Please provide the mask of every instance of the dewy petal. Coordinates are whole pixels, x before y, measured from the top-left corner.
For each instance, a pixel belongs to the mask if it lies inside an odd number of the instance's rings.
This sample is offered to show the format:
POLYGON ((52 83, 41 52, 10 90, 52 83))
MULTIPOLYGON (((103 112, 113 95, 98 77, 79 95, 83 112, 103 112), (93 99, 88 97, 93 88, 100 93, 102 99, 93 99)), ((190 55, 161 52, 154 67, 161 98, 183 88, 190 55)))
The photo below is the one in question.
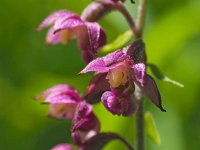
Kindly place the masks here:
POLYGON ((104 92, 101 98, 102 102, 107 109, 113 114, 115 114, 120 115, 121 113, 120 104, 118 103, 117 96, 116 94, 110 91, 106 91, 108 92, 104 92))
POLYGON ((68 17, 75 15, 73 13, 65 10, 60 10, 58 11, 57 11, 51 14, 41 23, 37 29, 37 31, 39 31, 52 24, 60 17, 65 17, 63 16, 68 17))
POLYGON ((78 15, 73 15, 75 16, 65 17, 64 17, 57 19, 53 27, 55 31, 55 32, 66 29, 72 29, 78 27, 86 26, 84 22, 82 21, 78 15))
POLYGON ((56 85, 46 90, 42 93, 37 96, 36 95, 36 99, 44 98, 48 96, 50 94, 54 93, 55 92, 59 92, 57 91, 62 92, 70 90, 75 90, 72 86, 65 84, 59 84, 57 85, 56 85))
POLYGON ((147 78, 145 83, 144 86, 140 86, 140 87, 144 93, 156 106, 160 108, 161 111, 167 111, 162 107, 162 103, 160 93, 154 80, 151 76, 147 75, 147 78))
POLYGON ((45 99, 44 103, 49 103, 53 104, 64 103, 74 104, 80 102, 82 99, 79 95, 77 91, 72 87, 66 84, 60 84, 56 85, 48 89, 39 95, 37 97, 36 95, 36 99, 44 98, 45 99))
POLYGON ((81 74, 88 73, 86 72, 91 72, 104 73, 109 71, 109 69, 111 69, 115 67, 117 64, 126 60, 130 60, 130 57, 122 52, 123 51, 118 50, 116 51, 111 53, 103 57, 98 58, 90 62, 80 73, 81 74))
POLYGON ((50 150, 74 150, 72 146, 68 144, 59 144, 55 146, 50 150))
POLYGON ((146 69, 145 64, 141 63, 137 63, 139 64, 134 64, 132 67, 134 71, 134 77, 137 82, 140 83, 141 86, 143 86, 146 78, 146 69))
POLYGON ((81 102, 81 98, 76 91, 72 90, 71 91, 69 90, 70 91, 60 92, 55 92, 51 94, 46 97, 44 103, 56 104, 60 103, 64 103, 75 104, 79 102, 80 100, 81 102))
POLYGON ((124 51, 118 50, 116 51, 111 53, 103 57, 104 61, 106 66, 110 66, 115 65, 118 63, 122 62, 126 60, 128 60, 131 58, 123 52, 124 51))
POLYGON ((100 72, 98 73, 108 72, 108 68, 107 68, 103 59, 104 58, 98 58, 94 60, 89 63, 80 73, 80 74, 84 74, 88 72, 100 72))
POLYGON ((87 131, 95 128, 96 130, 96 125, 97 125, 95 121, 92 121, 98 119, 94 116, 92 108, 92 105, 88 104, 87 102, 83 101, 84 102, 80 102, 77 107, 75 117, 74 115, 73 126, 72 131, 80 129, 80 130, 84 130, 87 131))
POLYGON ((92 104, 97 102, 101 100, 100 99, 102 95, 104 92, 109 90, 110 88, 110 84, 109 86, 108 80, 105 79, 107 74, 105 73, 101 74, 95 74, 92 79, 87 89, 85 95, 85 100, 86 98, 87 102, 92 103, 92 104))
POLYGON ((106 35, 104 31, 99 25, 100 24, 94 23, 90 23, 88 22, 86 23, 87 27, 88 33, 90 45, 91 47, 94 52, 95 54, 99 48, 106 44, 106 35))

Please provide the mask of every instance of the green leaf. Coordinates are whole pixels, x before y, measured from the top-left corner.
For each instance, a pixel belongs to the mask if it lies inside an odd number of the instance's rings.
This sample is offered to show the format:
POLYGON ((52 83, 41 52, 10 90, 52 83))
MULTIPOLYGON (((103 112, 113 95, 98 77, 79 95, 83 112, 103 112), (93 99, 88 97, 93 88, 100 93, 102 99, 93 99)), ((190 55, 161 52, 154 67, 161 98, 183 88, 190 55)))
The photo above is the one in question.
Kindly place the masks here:
POLYGON ((127 30, 127 31, 118 36, 113 42, 104 46, 101 51, 104 52, 110 52, 114 50, 118 49, 123 46, 130 41, 133 36, 132 32, 131 30, 127 30))
POLYGON ((151 113, 150 112, 146 112, 144 118, 144 125, 146 134, 152 139, 155 144, 159 145, 161 143, 160 136, 156 128, 155 122, 151 113))
POLYGON ((162 81, 164 81, 171 84, 175 85, 182 88, 184 87, 184 85, 174 80, 173 80, 166 76, 162 74, 162 73, 156 65, 152 64, 148 64, 148 65, 150 68, 155 77, 156 77, 162 81))

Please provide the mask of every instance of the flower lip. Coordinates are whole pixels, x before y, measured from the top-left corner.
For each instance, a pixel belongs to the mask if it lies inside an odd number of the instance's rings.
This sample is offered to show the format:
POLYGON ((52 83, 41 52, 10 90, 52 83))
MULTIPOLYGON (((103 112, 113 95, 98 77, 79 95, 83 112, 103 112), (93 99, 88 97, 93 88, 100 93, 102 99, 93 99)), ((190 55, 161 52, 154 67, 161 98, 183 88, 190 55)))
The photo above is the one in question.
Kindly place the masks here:
POLYGON ((110 69, 107 75, 106 79, 108 79, 108 83, 109 81, 111 87, 116 88, 123 85, 124 86, 128 81, 132 80, 131 69, 130 71, 129 65, 127 61, 124 61, 118 64, 112 69, 110 69))

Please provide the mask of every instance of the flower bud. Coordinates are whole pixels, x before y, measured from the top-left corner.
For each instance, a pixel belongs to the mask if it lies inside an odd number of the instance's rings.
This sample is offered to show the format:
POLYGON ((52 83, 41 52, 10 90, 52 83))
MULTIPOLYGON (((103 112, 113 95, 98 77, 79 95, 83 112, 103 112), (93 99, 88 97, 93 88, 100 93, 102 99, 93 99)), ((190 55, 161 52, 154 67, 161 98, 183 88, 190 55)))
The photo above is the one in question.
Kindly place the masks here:
POLYGON ((106 14, 113 9, 112 3, 106 3, 94 1, 95 2, 93 2, 86 7, 82 13, 81 18, 86 21, 93 22, 95 22, 99 20, 106 14))
POLYGON ((138 106, 134 97, 130 95, 125 95, 115 90, 110 91, 104 92, 101 98, 102 102, 107 109, 113 114, 115 115, 119 115, 128 116, 136 112, 138 106))
POLYGON ((92 108, 92 106, 84 101, 79 103, 76 109, 75 115, 73 119, 72 128, 72 136, 74 143, 78 144, 76 145, 81 145, 86 141, 92 137, 99 133, 100 129, 100 123, 96 116, 94 114, 92 108))

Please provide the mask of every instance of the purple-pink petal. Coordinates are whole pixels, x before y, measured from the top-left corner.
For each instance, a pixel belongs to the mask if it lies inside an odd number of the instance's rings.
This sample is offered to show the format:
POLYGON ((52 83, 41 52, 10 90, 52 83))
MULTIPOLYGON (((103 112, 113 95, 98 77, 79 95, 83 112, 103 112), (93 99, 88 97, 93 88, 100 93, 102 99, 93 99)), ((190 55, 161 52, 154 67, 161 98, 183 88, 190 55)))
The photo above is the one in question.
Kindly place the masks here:
POLYGON ((107 109, 113 114, 115 114, 120 115, 121 113, 120 104, 118 103, 117 96, 116 94, 110 91, 106 91, 108 92, 104 92, 101 98, 102 102, 107 109))
POLYGON ((55 33, 54 34, 54 30, 52 27, 48 30, 46 38, 46 43, 49 44, 57 44, 61 42, 61 34, 59 32, 55 33))
POLYGON ((96 53, 98 49, 104 45, 105 45, 106 41, 106 35, 103 29, 100 27, 98 23, 94 23, 86 22, 88 32, 89 40, 91 47, 92 48, 94 53, 96 53))
POLYGON ((72 131, 75 130, 79 129, 84 130, 89 130, 95 127, 96 126, 95 122, 92 121, 96 118, 93 113, 92 106, 84 101, 82 102, 80 102, 77 107, 75 117, 74 115, 73 126, 72 131))
POLYGON ((66 29, 72 29, 80 27, 82 27, 86 26, 84 22, 82 21, 78 15, 73 15, 75 16, 65 17, 64 17, 57 19, 53 27, 55 31, 55 32, 66 29))
POLYGON ((95 115, 94 114, 92 110, 92 106, 87 103, 84 101, 79 103, 76 109, 75 115, 73 119, 72 130, 72 137, 75 143, 79 145, 85 141, 98 133, 100 129, 100 125, 99 121, 95 115))
POLYGON ((62 17, 66 16, 64 17, 69 17, 74 15, 74 13, 64 10, 60 10, 58 11, 57 11, 51 14, 41 23, 37 29, 37 31, 39 31, 50 25, 54 23, 58 18, 62 17))
POLYGON ((122 52, 123 51, 118 50, 103 57, 98 58, 90 62, 80 73, 81 74, 88 73, 86 72, 91 72, 104 73, 109 71, 109 69, 111 69, 115 67, 117 64, 126 60, 129 60, 130 62, 130 57, 122 52))
POLYGON ((141 86, 143 86, 146 78, 146 69, 145 64, 141 63, 137 63, 139 64, 135 64, 132 66, 134 73, 135 80, 139 83, 140 83, 141 86))
POLYGON ((103 59, 105 63, 106 66, 110 66, 115 65, 118 63, 122 62, 126 60, 130 60, 130 57, 123 52, 124 51, 118 50, 117 51, 110 53, 107 55, 103 57, 103 59))
POLYGON ((39 95, 35 97, 37 98, 35 99, 45 98, 44 103, 56 104, 60 103, 64 103, 75 104, 82 100, 82 99, 79 95, 77 91, 72 87, 66 84, 60 84, 55 86, 54 86, 48 89, 39 95))
POLYGON ((110 88, 110 84, 109 86, 108 80, 105 80, 107 74, 105 73, 101 74, 95 74, 92 79, 85 93, 85 99, 90 103, 95 103, 99 101, 100 101, 100 99, 102 95, 104 92, 109 90, 110 88))
POLYGON ((45 99, 43 103, 51 104, 50 105, 49 116, 59 119, 69 119, 73 118, 76 108, 79 102, 83 101, 83 100, 78 93, 74 88, 66 84, 59 84, 48 89, 36 97, 36 99, 44 98, 45 99))
POLYGON ((60 92, 55 92, 51 94, 46 97, 44 103, 56 104, 57 103, 64 103, 75 104, 79 102, 80 100, 81 102, 81 98, 76 91, 68 90, 70 91, 60 92))
POLYGON ((49 88, 42 93, 37 96, 36 95, 36 99, 44 98, 48 96, 48 95, 53 93, 56 92, 62 92, 70 90, 75 90, 72 86, 65 84, 60 84, 56 85, 52 86, 54 87, 49 88))
POLYGON ((68 144, 59 144, 55 146, 50 150, 74 150, 72 146, 68 144))
POLYGON ((104 60, 102 58, 98 58, 94 60, 89 63, 80 73, 80 74, 84 74, 88 72, 97 72, 101 73, 109 71, 108 70, 108 69, 105 64, 104 60))

